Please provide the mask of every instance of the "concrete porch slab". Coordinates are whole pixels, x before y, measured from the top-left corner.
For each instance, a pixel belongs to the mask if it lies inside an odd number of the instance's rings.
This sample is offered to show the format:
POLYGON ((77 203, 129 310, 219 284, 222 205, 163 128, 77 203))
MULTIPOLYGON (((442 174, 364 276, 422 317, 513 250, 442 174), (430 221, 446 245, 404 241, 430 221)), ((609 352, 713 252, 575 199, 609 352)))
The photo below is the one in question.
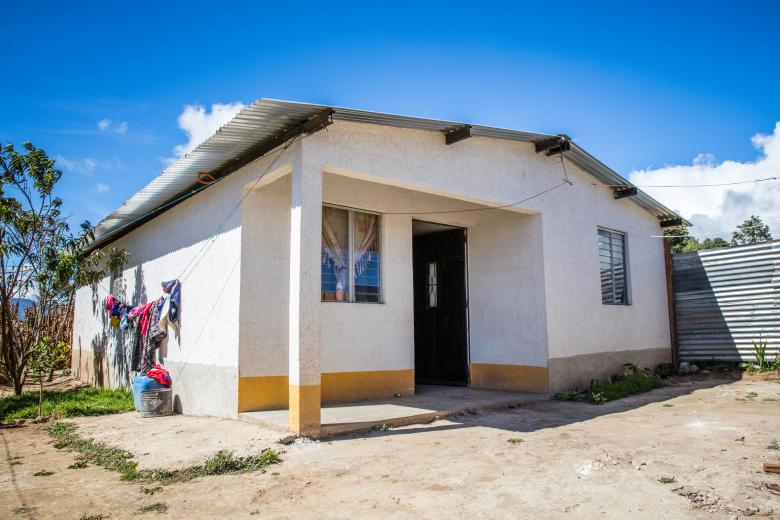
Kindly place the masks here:
MULTIPOLYGON (((414 396, 371 401, 326 405, 321 408, 322 437, 367 431, 383 427, 396 427, 426 423, 443 417, 465 413, 477 413, 527 405, 550 399, 551 394, 478 389, 465 387, 454 387, 423 385, 418 385, 414 396)), ((282 432, 288 432, 288 410, 246 412, 239 414, 240 419, 282 432)))

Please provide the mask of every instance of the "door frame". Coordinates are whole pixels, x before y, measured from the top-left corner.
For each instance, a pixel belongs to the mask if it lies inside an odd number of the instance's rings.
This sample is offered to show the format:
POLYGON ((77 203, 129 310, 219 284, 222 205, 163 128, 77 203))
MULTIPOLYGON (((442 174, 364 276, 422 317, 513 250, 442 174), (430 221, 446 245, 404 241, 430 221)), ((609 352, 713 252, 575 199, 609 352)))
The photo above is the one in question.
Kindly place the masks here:
MULTIPOLYGON (((467 227, 429 220, 425 220, 412 217, 412 223, 416 221, 445 226, 452 229, 459 229, 463 231, 463 249, 464 266, 463 271, 464 293, 464 313, 465 325, 464 329, 465 339, 466 387, 472 387, 471 372, 471 355, 470 332, 470 296, 469 273, 469 236, 467 227)), ((412 248, 412 263, 414 267, 414 248, 412 248)), ((413 300, 413 329, 414 327, 414 298, 413 300)), ((445 228, 440 231, 447 231, 445 228)), ((415 289, 413 286, 413 294, 415 289)))

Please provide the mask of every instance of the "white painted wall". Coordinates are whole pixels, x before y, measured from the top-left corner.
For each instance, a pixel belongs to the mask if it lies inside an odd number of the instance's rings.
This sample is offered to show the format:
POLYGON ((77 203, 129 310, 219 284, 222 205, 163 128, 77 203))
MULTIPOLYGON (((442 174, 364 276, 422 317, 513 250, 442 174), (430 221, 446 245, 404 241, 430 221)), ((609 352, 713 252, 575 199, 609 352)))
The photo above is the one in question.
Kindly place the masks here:
MULTIPOLYGON (((485 363, 508 363, 545 366, 547 361, 544 292, 541 259, 541 225, 539 217, 501 211, 445 215, 383 215, 381 232, 383 304, 320 302, 321 366, 322 372, 341 372, 414 369, 412 222, 414 218, 467 228, 469 245, 469 287, 472 304, 470 340, 473 361, 485 363)), ((242 311, 240 365, 240 376, 285 375, 287 364, 285 298, 275 296, 288 283, 282 274, 288 235, 284 217, 289 214, 289 180, 283 179, 257 191, 247 199, 243 232, 244 258, 242 272, 247 278, 242 284, 242 311)), ((325 174, 322 199, 326 203, 381 213, 404 211, 445 211, 478 205, 331 174, 325 174)))
MULTIPOLYGON (((657 220, 629 199, 613 200, 611 189, 601 185, 590 175, 567 162, 568 175, 575 185, 567 185, 518 206, 524 211, 541 215, 541 236, 530 239, 543 256, 544 274, 544 302, 546 310, 548 354, 550 358, 623 350, 669 347, 668 319, 662 241, 651 237, 661 232, 657 220), (597 241, 597 226, 604 226, 624 231, 628 234, 629 266, 632 288, 632 306, 609 306, 601 304, 597 241)), ((439 133, 352 123, 338 122, 328 130, 309 137, 305 142, 304 153, 324 165, 324 170, 471 201, 510 205, 558 184, 564 175, 559 158, 534 153, 533 144, 474 137, 447 147, 439 133)), ((494 338, 486 351, 501 352, 500 341, 494 338)))
MULTIPOLYGON (((283 164, 300 151, 299 144, 286 151, 281 158, 276 151, 173 208, 116 241, 112 246, 125 249, 131 255, 123 271, 124 299, 133 304, 140 304, 163 295, 160 283, 183 275, 189 277, 182 279, 181 328, 179 338, 170 333, 161 350, 165 367, 171 372, 177 403, 184 413, 196 415, 237 416, 237 395, 241 258, 241 205, 244 186, 262 176, 272 164, 283 164), (213 233, 224 222, 218 234, 213 233)), ((99 286, 82 288, 77 291, 75 309, 73 367, 78 368, 80 359, 87 363, 95 351, 104 352, 109 366, 102 383, 112 387, 129 386, 129 367, 132 344, 131 334, 108 326, 103 304, 110 283, 107 277, 99 286)))

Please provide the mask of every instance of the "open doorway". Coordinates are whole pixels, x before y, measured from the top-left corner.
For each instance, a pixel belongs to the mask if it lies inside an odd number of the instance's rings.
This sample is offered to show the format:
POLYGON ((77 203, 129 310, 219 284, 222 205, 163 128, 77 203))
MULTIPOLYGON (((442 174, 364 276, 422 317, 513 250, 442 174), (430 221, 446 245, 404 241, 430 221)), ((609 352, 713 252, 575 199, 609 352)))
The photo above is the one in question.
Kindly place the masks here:
POLYGON ((466 268, 466 229, 414 220, 413 225, 414 328, 415 348, 415 378, 417 384, 430 384, 468 386, 467 299, 466 268))

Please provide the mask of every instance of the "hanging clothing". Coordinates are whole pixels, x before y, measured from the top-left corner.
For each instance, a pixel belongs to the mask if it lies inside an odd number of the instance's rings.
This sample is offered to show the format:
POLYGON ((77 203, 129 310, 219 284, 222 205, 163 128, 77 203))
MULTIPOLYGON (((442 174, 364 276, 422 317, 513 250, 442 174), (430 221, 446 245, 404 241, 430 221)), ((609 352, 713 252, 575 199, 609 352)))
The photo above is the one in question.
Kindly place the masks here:
POLYGON ((129 306, 126 306, 122 313, 120 317, 120 321, 119 326, 121 330, 127 330, 133 326, 133 321, 129 318, 130 310, 129 306))
POLYGON ((113 295, 109 294, 105 299, 105 306, 107 311, 111 312, 116 302, 116 299, 113 295))
POLYGON ((178 279, 165 282, 161 282, 165 300, 161 313, 160 327, 164 329, 169 325, 177 335, 179 331, 179 317, 181 301, 181 285, 178 279))
POLYGON ((146 336, 147 334, 150 322, 150 312, 154 302, 149 302, 143 306, 139 313, 140 317, 140 327, 143 336, 146 336))
POLYGON ((167 337, 167 330, 161 326, 161 321, 162 311, 166 301, 164 296, 153 302, 149 314, 149 324, 147 334, 152 342, 158 342, 167 337))
POLYGON ((137 372, 141 372, 141 366, 143 365, 143 361, 145 342, 145 337, 143 336, 141 326, 135 328, 135 331, 133 345, 133 353, 131 365, 131 370, 137 372))

